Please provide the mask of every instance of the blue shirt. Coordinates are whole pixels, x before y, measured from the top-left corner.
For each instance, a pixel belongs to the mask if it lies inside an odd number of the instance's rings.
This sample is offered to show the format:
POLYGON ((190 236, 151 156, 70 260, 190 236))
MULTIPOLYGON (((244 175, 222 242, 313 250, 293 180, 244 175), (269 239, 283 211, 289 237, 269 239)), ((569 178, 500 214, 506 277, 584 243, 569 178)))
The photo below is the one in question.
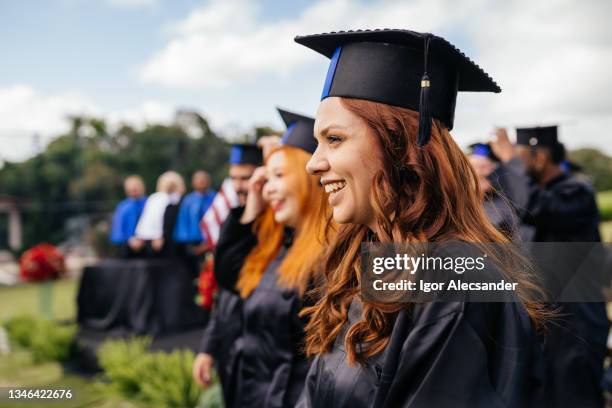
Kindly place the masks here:
POLYGON ((204 214, 212 203, 216 193, 214 190, 209 190, 204 193, 194 191, 186 195, 182 201, 179 210, 173 236, 174 240, 178 242, 187 242, 193 243, 205 241, 204 240, 200 227, 200 222, 204 214))
POLYGON ((136 227, 143 210, 146 201, 146 197, 136 199, 132 198, 126 198, 117 205, 113 217, 111 229, 110 239, 113 244, 122 244, 127 242, 134 235, 136 227))

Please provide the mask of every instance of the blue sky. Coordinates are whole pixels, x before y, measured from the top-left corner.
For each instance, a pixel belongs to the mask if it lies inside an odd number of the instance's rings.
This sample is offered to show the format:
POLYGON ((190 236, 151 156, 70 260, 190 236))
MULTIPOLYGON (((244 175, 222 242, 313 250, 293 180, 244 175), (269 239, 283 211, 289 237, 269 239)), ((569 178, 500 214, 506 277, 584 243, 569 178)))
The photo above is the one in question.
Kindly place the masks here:
POLYGON ((493 2, 484 0, 413 0, 409 1, 365 0, 274 1, 236 0, 42 0, 34 1, 0 1, 0 136, 0 159, 19 160, 32 154, 28 136, 38 132, 46 142, 66 128, 65 115, 82 112, 104 117, 111 123, 169 121, 176 108, 195 108, 208 117, 214 128, 230 138, 256 124, 282 125, 273 108, 278 105, 314 116, 328 60, 292 42, 293 35, 351 28, 375 28, 392 27, 434 32, 450 40, 489 72, 505 90, 501 95, 459 95, 454 135, 461 144, 485 138, 493 125, 529 125, 561 123, 563 136, 570 147, 595 146, 611 152, 609 139, 599 131, 612 125, 612 96, 600 86, 612 84, 612 34, 605 17, 612 14, 611 2, 603 0, 582 3, 566 0, 551 0, 541 4, 523 0, 493 2))

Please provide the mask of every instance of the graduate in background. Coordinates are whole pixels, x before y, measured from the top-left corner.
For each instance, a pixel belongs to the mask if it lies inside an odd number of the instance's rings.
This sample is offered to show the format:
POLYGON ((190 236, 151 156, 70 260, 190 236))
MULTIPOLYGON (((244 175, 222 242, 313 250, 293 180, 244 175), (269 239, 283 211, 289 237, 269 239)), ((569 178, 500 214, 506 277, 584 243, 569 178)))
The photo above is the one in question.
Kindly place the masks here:
MULTIPOLYGON (((497 129, 495 138, 489 143, 508 174, 511 187, 508 192, 524 223, 533 226, 535 230, 533 242, 600 242, 599 214, 595 199, 594 189, 587 180, 577 177, 562 166, 565 156, 564 145, 558 141, 557 126, 517 128, 517 146, 512 145, 505 129, 497 129)), ((546 338, 544 347, 549 378, 546 391, 551 397, 551 406, 560 407, 603 407, 603 398, 600 384, 603 374, 603 367, 609 326, 604 302, 573 302, 560 304, 560 321, 550 326, 550 332, 546 338)), ((558 259, 568 255, 567 265, 571 263, 572 254, 555 254, 558 259)), ((549 285, 556 285, 560 277, 554 276, 555 282, 551 281, 549 285)))
MULTIPOLYGON (((521 407, 544 406, 538 399, 538 362, 541 355, 535 329, 542 323, 544 314, 539 306, 531 303, 521 289, 535 287, 508 265, 499 266, 519 283, 519 290, 508 294, 507 302, 478 302, 381 303, 368 301, 361 296, 361 245, 363 241, 386 243, 458 242, 509 243, 508 239, 489 222, 483 207, 476 176, 467 158, 450 135, 458 91, 501 92, 499 86, 478 66, 442 37, 405 30, 382 29, 338 32, 296 37, 296 41, 332 59, 316 116, 315 135, 319 144, 306 169, 320 178, 340 229, 324 252, 324 281, 317 305, 304 311, 308 318, 306 350, 313 359, 299 407, 521 407)), ((493 277, 502 271, 489 271, 493 277)))
MULTIPOLYGON (((201 341, 200 349, 193 363, 192 374, 196 382, 203 388, 210 386, 212 378, 212 367, 215 366, 220 380, 226 408, 232 407, 236 390, 236 384, 232 382, 231 373, 235 368, 238 362, 239 348, 235 341, 240 336, 242 328, 242 301, 239 295, 221 287, 219 289, 215 305, 201 341)), ((247 198, 249 181, 255 169, 263 163, 262 152, 255 144, 234 144, 231 148, 229 162, 229 176, 234 190, 238 198, 239 206, 244 207, 247 198)), ((233 238, 222 227, 218 239, 221 245, 230 245, 233 238)), ((218 275, 226 273, 222 266, 214 273, 218 275)))
POLYGON ((136 175, 131 175, 124 180, 124 189, 126 198, 118 204, 114 212, 112 221, 110 237, 111 242, 119 247, 121 256, 128 256, 136 254, 128 247, 128 242, 135 234, 136 227, 144 208, 146 200, 144 183, 141 177, 136 175))
POLYGON ((179 209, 173 236, 174 240, 185 245, 187 256, 200 256, 206 251, 206 243, 200 227, 200 222, 204 214, 212 202, 216 193, 214 190, 210 189, 210 178, 207 172, 200 170, 193 173, 191 182, 193 191, 185 196, 182 200, 179 209))
POLYGON ((477 175, 481 193, 483 194, 484 203, 484 207, 488 217, 492 224, 501 232, 511 239, 518 233, 518 219, 507 198, 504 197, 502 179, 499 174, 499 160, 492 151, 488 144, 480 143, 471 144, 468 157, 477 175))
POLYGON ((137 225, 135 236, 130 239, 129 244, 133 250, 140 250, 146 246, 148 255, 153 256, 170 256, 174 255, 174 245, 172 239, 179 204, 182 197, 185 192, 185 185, 181 176, 177 173, 173 171, 167 171, 158 178, 156 192, 151 195, 147 200, 141 217, 137 225))

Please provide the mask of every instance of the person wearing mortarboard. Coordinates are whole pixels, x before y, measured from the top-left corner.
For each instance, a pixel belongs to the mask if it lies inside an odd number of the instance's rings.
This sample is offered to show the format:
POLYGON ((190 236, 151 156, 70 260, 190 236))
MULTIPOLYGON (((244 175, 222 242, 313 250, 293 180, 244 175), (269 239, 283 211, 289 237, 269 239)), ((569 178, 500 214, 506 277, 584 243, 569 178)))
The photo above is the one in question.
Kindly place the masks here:
MULTIPOLYGON (((361 296, 361 242, 401 243, 457 241, 505 243, 510 241, 489 222, 475 184, 477 179, 467 158, 450 135, 458 91, 500 92, 500 88, 483 70, 442 37, 405 30, 387 29, 337 32, 296 37, 295 41, 331 59, 316 117, 315 136, 319 144, 306 169, 319 178, 329 196, 334 220, 340 224, 337 235, 325 250, 325 280, 318 303, 304 312, 309 321, 306 330, 306 353, 314 358, 298 407, 514 407, 533 406, 537 396, 537 361, 541 355, 534 328, 542 322, 542 312, 520 291, 508 293, 507 302, 487 303, 459 302, 402 303, 385 301, 373 302, 361 296)), ((512 280, 528 285, 502 264, 512 280)), ((500 271, 490 270, 496 279, 500 271)))
POLYGON ((503 195, 502 177, 500 177, 498 165, 499 160, 491 150, 490 146, 485 143, 474 143, 469 146, 469 150, 468 157, 477 175, 480 189, 484 199, 484 207, 488 217, 492 224, 509 238, 513 239, 518 232, 518 219, 510 203, 503 195))
MULTIPOLYGON (((239 348, 235 341, 240 335, 242 328, 242 303, 240 296, 231 291, 220 287, 218 293, 214 307, 201 341, 200 348, 193 365, 193 376, 196 382, 203 388, 210 386, 212 379, 212 367, 215 366, 219 377, 226 407, 233 407, 236 394, 236 384, 232 382, 232 373, 238 362, 239 348)), ((245 207, 248 191, 248 183, 256 168, 262 165, 263 161, 261 149, 255 144, 235 144, 231 146, 229 161, 229 175, 233 189, 236 193, 240 207, 245 207)), ((233 237, 225 228, 221 228, 218 243, 222 247, 230 244, 233 237)), ((216 270, 215 274, 223 274, 224 270, 216 270)))
POLYGON ((188 255, 193 255, 198 256, 204 253, 206 246, 205 240, 200 227, 200 222, 205 212, 211 204, 216 192, 210 188, 210 178, 207 172, 200 170, 193 173, 192 178, 192 185, 193 191, 185 196, 182 200, 179 209, 173 236, 175 241, 186 245, 188 255))
POLYGON ((236 387, 232 404, 238 407, 294 407, 303 388, 309 363, 302 349, 304 338, 304 321, 298 316, 305 303, 305 294, 313 284, 316 274, 315 262, 321 250, 326 231, 325 227, 328 210, 323 190, 315 178, 306 173, 305 166, 316 146, 313 136, 314 119, 279 109, 280 114, 287 127, 279 146, 268 150, 265 159, 265 166, 256 170, 251 180, 246 206, 230 215, 223 229, 229 242, 223 245, 220 241, 215 257, 215 271, 224 271, 216 277, 219 286, 237 292, 242 300, 242 332, 236 343, 241 344, 240 363, 231 370, 230 377, 235 379, 236 387))
MULTIPOLYGON (((507 172, 511 185, 509 189, 523 222, 535 228, 534 242, 599 242, 599 215, 593 188, 588 181, 564 169, 565 148, 558 138, 557 126, 518 128, 516 146, 511 145, 505 129, 498 129, 491 145, 507 172)), ((602 391, 600 387, 609 325, 604 302, 573 302, 558 304, 563 322, 552 325, 544 347, 550 378, 547 391, 552 397, 551 406, 603 406, 602 391)), ((556 275, 551 281, 548 273, 544 276, 547 289, 554 293, 564 286, 558 282, 571 282, 566 276, 556 275)), ((574 263, 572 250, 553 254, 559 263, 569 265, 574 263)))
POLYGON ((172 238, 179 205, 182 197, 185 192, 185 185, 181 176, 177 173, 173 171, 167 171, 160 176, 157 181, 156 192, 149 196, 144 207, 142 215, 137 225, 135 235, 130 241, 130 246, 134 248, 141 248, 146 247, 150 256, 172 256, 176 255, 175 245, 172 238))
POLYGON ((128 245, 129 240, 135 235, 136 227, 141 215, 146 201, 145 188, 142 178, 135 175, 127 177, 124 181, 124 190, 127 197, 118 204, 114 212, 112 221, 110 237, 111 242, 121 248, 120 253, 124 256, 128 256, 137 253, 130 249, 128 245))

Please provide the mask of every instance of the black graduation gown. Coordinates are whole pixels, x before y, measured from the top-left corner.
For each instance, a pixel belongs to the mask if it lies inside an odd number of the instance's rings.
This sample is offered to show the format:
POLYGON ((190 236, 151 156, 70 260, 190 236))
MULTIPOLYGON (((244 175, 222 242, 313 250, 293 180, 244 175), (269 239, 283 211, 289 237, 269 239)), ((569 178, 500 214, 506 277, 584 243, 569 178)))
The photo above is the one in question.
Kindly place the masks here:
POLYGON ((244 259, 257 242, 251 231, 251 225, 246 226, 239 223, 244 207, 232 209, 226 221, 221 228, 215 256, 214 272, 216 280, 220 285, 218 294, 212 314, 203 336, 200 347, 200 352, 212 355, 215 360, 215 367, 218 373, 224 397, 225 407, 230 408, 236 406, 235 398, 238 392, 236 375, 241 351, 240 345, 237 341, 242 331, 242 298, 232 290, 225 289, 222 285, 230 285, 236 280, 244 259))
POLYGON ((225 402, 225 407, 229 408, 234 407, 234 397, 236 393, 236 385, 231 373, 236 372, 240 354, 240 350, 235 340, 241 336, 242 320, 242 301, 238 295, 230 291, 220 288, 209 322, 204 332, 200 347, 200 352, 212 355, 215 361, 215 367, 218 374, 225 402))
MULTIPOLYGON (((291 244, 287 239, 275 259, 268 265, 259 284, 248 298, 242 300, 242 326, 241 335, 234 341, 239 354, 238 363, 233 366, 228 374, 232 383, 237 385, 232 399, 235 407, 293 407, 301 392, 309 365, 302 351, 304 335, 304 322, 298 315, 303 305, 299 294, 295 291, 280 287, 277 283, 278 276, 277 270, 291 244)), ((238 275, 245 258, 256 242, 251 230, 251 225, 240 225, 239 220, 241 211, 237 210, 230 215, 224 228, 232 231, 241 237, 217 248, 215 271, 224 271, 218 278, 219 285, 229 290, 234 290, 238 275)))
POLYGON ((491 193, 486 196, 484 202, 484 209, 490 221, 498 230, 511 239, 518 233, 518 219, 513 210, 504 198, 499 193, 491 193))
MULTIPOLYGON (((554 398, 552 405, 558 407, 603 407, 603 399, 600 384, 603 373, 603 362, 606 351, 606 343, 609 326, 604 302, 559 303, 561 317, 557 321, 549 325, 549 330, 544 340, 547 365, 547 392, 554 398)), ((530 180, 518 158, 512 160, 504 165, 511 176, 509 196, 516 203, 523 222, 535 228, 534 242, 600 242, 599 226, 599 216, 593 189, 586 181, 568 173, 561 174, 542 188, 530 180)))
MULTIPOLYGON (((378 407, 520 407, 541 406, 542 363, 540 346, 536 341, 527 313, 520 303, 489 303, 437 302, 411 305, 398 319, 406 319, 403 323, 407 329, 399 333, 399 321, 395 324, 389 346, 380 354, 371 358, 363 365, 348 365, 344 344, 344 334, 338 336, 331 352, 316 357, 311 366, 298 407, 349 407, 353 408, 372 407, 382 391, 381 382, 387 375, 386 365, 391 361, 397 361, 397 368, 391 376, 388 390, 378 407), (398 354, 386 355, 397 345, 398 354)), ((352 324, 361 319, 362 305, 356 296, 350 305, 349 320, 343 332, 352 324)))

